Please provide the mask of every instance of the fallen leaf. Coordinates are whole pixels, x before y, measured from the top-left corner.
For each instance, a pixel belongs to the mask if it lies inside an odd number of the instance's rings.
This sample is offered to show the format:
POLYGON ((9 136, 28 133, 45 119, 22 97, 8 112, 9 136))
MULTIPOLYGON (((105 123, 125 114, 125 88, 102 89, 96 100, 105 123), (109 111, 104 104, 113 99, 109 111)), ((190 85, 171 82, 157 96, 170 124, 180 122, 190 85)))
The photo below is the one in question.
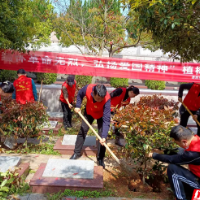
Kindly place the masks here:
POLYGON ((75 173, 72 175, 77 175, 79 173, 75 173))

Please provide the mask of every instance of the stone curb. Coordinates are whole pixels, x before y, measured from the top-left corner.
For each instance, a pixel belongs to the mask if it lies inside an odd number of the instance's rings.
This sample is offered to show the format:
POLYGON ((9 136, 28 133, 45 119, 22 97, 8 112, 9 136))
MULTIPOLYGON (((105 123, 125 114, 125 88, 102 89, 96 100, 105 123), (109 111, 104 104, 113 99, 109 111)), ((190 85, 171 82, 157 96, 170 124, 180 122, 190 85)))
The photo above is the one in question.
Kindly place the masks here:
MULTIPOLYGON (((137 198, 133 198, 117 197, 109 197, 93 198, 85 198, 69 197, 63 197, 62 200, 156 200, 154 199, 149 199, 137 198)), ((20 195, 16 196, 18 197, 12 198, 9 200, 14 200, 16 198, 20 200, 48 200, 48 199, 45 194, 41 194, 31 193, 33 194, 29 194, 22 196, 18 196, 20 195)))

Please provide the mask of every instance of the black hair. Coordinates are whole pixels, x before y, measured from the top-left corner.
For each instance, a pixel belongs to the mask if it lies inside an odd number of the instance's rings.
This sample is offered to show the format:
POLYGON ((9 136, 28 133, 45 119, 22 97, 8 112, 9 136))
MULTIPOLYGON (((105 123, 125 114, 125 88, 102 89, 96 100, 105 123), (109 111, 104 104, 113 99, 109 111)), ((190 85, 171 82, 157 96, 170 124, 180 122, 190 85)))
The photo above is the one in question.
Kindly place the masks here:
POLYGON ((17 74, 26 74, 26 71, 23 69, 19 69, 17 72, 17 74))
POLYGON ((128 87, 127 90, 130 91, 134 91, 132 92, 136 95, 140 94, 140 92, 138 88, 132 85, 133 86, 128 87))
POLYGON ((97 85, 94 87, 94 94, 100 96, 101 97, 105 97, 107 92, 107 90, 105 86, 103 85, 99 85, 101 84, 97 85))
POLYGON ((5 93, 13 93, 14 91, 14 87, 12 83, 8 81, 2 83, 0 83, 0 87, 3 91, 5 93))
POLYGON ((178 126, 174 126, 171 130, 170 135, 170 137, 177 141, 182 141, 180 140, 184 139, 188 140, 192 138, 193 134, 193 132, 191 130, 187 129, 184 127, 180 125, 176 125, 178 126))

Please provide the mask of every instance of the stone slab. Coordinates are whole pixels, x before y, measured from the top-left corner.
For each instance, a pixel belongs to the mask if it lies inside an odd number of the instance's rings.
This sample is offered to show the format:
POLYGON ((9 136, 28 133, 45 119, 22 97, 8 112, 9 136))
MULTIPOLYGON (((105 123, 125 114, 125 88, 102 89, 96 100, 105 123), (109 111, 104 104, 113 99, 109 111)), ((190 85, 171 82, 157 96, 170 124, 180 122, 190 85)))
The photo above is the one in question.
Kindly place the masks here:
POLYGON ((103 168, 100 166, 94 166, 94 178, 92 179, 79 179, 51 177, 51 178, 46 177, 42 177, 43 174, 46 167, 46 163, 42 163, 34 175, 29 184, 31 186, 32 192, 33 193, 44 193, 42 194, 49 193, 58 193, 59 191, 64 192, 66 188, 67 189, 78 190, 95 190, 102 189, 103 187, 103 168))
MULTIPOLYGON (((78 135, 64 135, 62 143, 62 145, 75 145, 76 140, 77 136, 78 135)), ((86 136, 86 138, 83 146, 96 146, 96 137, 94 136, 86 136)))
POLYGON ((42 176, 45 177, 55 177, 64 178, 83 179, 93 179, 94 167, 94 161, 84 160, 77 160, 59 159, 49 159, 43 174, 42 176))
MULTIPOLYGON (((62 145, 62 142, 63 138, 59 138, 56 142, 55 147, 54 145, 54 150, 59 152, 60 154, 65 155, 72 155, 74 153, 75 145, 62 145)), ((96 156, 97 152, 97 147, 96 145, 94 146, 83 146, 82 151, 83 152, 81 152, 83 156, 96 156)))
POLYGON ((189 127, 190 130, 191 128, 192 132, 194 132, 196 135, 197 133, 197 128, 193 127, 189 127))
POLYGON ((56 127, 58 123, 57 121, 49 121, 47 124, 45 121, 45 123, 41 125, 43 129, 52 129, 56 128, 56 127))
POLYGON ((5 172, 9 169, 11 169, 19 164, 20 160, 20 157, 3 156, 0 156, 0 170, 1 172, 5 172))
POLYGON ((50 116, 48 117, 55 118, 63 118, 63 112, 48 112, 46 113, 50 116))
MULTIPOLYGON (((41 138, 36 137, 34 138, 28 138, 27 142, 31 144, 36 144, 34 145, 39 144, 40 144, 40 140, 42 142, 46 142, 50 139, 46 137, 45 139, 41 139, 41 138)), ((21 144, 25 143, 26 139, 27 138, 18 138, 17 141, 18 144, 21 144)))

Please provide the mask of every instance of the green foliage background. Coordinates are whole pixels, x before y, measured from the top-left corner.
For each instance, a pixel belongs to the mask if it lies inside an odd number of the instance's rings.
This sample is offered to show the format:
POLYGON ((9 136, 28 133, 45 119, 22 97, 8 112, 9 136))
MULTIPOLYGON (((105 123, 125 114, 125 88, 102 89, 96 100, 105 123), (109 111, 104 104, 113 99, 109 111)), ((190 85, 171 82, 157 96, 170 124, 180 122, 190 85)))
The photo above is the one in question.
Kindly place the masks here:
POLYGON ((157 90, 164 90, 165 88, 165 81, 161 81, 149 80, 145 80, 145 85, 146 85, 148 89, 157 90))
POLYGON ((46 84, 51 84, 55 82, 57 78, 57 74, 55 73, 36 73, 37 80, 40 84, 43 79, 43 83, 46 84))
POLYGON ((111 77, 110 80, 110 85, 115 88, 123 87, 127 87, 128 85, 128 79, 126 78, 119 78, 111 77))

